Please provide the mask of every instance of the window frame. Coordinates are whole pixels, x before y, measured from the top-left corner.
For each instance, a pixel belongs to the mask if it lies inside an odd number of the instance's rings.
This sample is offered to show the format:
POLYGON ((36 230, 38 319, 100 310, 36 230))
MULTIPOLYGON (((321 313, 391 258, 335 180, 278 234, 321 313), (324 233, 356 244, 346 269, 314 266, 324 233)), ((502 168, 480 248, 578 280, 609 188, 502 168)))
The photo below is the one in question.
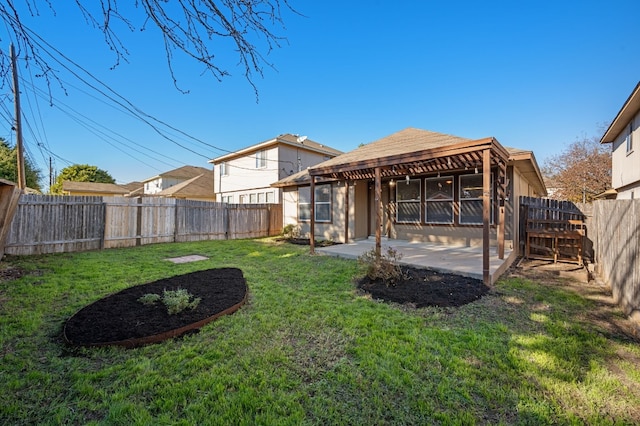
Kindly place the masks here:
POLYGON ((427 224, 437 224, 449 225, 455 223, 455 179, 453 175, 449 176, 438 176, 425 178, 424 198, 425 200, 424 222, 427 224), (450 198, 445 198, 437 199, 429 198, 428 194, 427 194, 429 182, 433 182, 440 181, 446 184, 449 179, 451 188, 450 191, 450 198), (429 205, 442 204, 446 203, 450 203, 450 221, 435 221, 429 219, 429 205))
POLYGON ((267 151, 268 150, 264 149, 256 152, 255 156, 256 164, 256 169, 260 169, 268 167, 267 166, 267 151))
POLYGON ((634 120, 632 119, 629 124, 628 129, 628 134, 625 141, 626 143, 626 154, 629 154, 633 152, 633 128, 634 120))
POLYGON ((418 178, 419 179, 409 179, 404 181, 399 181, 396 185, 396 212, 395 217, 396 223, 405 224, 410 223, 412 224, 421 222, 422 216, 421 207, 422 179, 418 178), (400 218, 402 208, 400 206, 408 206, 411 205, 417 205, 418 209, 418 213, 416 218, 412 220, 406 220, 400 218), (401 199, 400 194, 400 189, 407 189, 406 186, 413 186, 416 182, 418 183, 417 198, 401 199))
POLYGON ((226 161, 220 163, 220 175, 221 177, 225 176, 229 176, 229 168, 227 163, 226 161))
MULTIPOLYGON (((317 223, 332 223, 333 203, 333 186, 330 184, 315 185, 315 196, 314 221, 317 223), (317 218, 320 211, 319 206, 328 206, 328 218, 317 218), (325 188, 329 189, 327 201, 319 201, 320 199, 318 192, 324 190, 325 188)), ((298 206, 297 210, 298 220, 301 222, 307 222, 311 220, 311 199, 310 186, 300 186, 298 189, 298 206), (306 214, 301 215, 301 211, 306 214), (303 206, 305 210, 301 210, 303 206)))
MULTIPOLYGON (((479 178, 482 183, 483 178, 483 174, 463 174, 458 176, 458 200, 459 204, 458 215, 458 225, 483 225, 482 214, 480 222, 467 222, 463 221, 464 215, 463 203, 468 202, 473 202, 477 203, 478 201, 483 202, 483 189, 480 189, 480 195, 477 197, 463 197, 463 191, 465 188, 462 181, 463 179, 472 177, 479 178)), ((493 186, 494 184, 493 173, 490 173, 490 224, 494 224, 494 192, 493 186)))

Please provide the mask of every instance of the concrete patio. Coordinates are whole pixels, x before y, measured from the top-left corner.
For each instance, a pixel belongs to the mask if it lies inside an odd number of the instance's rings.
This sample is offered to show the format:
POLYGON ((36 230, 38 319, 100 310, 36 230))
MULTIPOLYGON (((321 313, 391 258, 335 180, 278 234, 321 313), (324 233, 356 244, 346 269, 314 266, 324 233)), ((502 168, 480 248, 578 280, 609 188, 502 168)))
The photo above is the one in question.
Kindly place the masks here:
MULTIPOLYGON (((389 246, 403 255, 399 263, 419 268, 423 268, 475 278, 483 280, 482 261, 482 247, 454 246, 434 243, 412 242, 400 240, 386 239, 382 240, 382 250, 384 254, 389 246)), ((375 248, 375 240, 370 238, 365 240, 360 240, 346 244, 340 244, 316 249, 316 253, 351 259, 356 259, 363 253, 375 248)), ((515 260, 517 254, 507 245, 505 249, 504 259, 498 259, 497 247, 490 247, 490 280, 492 285, 515 260)))

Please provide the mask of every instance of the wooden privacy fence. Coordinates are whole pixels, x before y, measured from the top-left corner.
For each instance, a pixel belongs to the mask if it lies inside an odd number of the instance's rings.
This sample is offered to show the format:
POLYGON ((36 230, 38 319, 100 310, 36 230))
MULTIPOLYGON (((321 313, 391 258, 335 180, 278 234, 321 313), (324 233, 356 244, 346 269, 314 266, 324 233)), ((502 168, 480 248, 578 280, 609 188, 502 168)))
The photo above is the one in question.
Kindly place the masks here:
POLYGON ((126 247, 156 243, 226 239, 251 238, 278 235, 282 229, 282 206, 274 204, 230 204, 149 197, 136 198, 108 197, 21 195, 16 213, 8 234, 5 249, 6 254, 23 255, 93 250, 107 248, 126 247))
POLYGON ((622 306, 626 313, 631 315, 635 320, 640 320, 640 200, 599 200, 593 203, 593 213, 591 231, 591 237, 594 243, 596 271, 611 288, 614 299, 622 306))

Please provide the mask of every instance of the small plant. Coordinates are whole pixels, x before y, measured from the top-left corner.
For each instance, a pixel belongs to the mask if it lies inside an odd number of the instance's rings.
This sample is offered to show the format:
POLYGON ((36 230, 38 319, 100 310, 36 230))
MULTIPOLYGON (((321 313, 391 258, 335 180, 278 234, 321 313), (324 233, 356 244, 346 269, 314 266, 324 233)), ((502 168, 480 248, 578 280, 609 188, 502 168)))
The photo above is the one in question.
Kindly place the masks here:
POLYGON ((140 299, 137 300, 145 305, 155 305, 161 298, 160 294, 148 293, 139 298, 140 299))
POLYGON ((366 266, 366 274, 371 280, 382 279, 387 286, 395 285, 398 280, 405 278, 399 262, 402 257, 401 253, 391 247, 386 249, 386 253, 382 253, 378 257, 374 248, 364 253, 358 257, 358 263, 362 265, 366 266))
POLYGON ((288 224, 283 227, 282 234, 283 237, 289 239, 295 238, 299 237, 300 231, 300 230, 299 226, 292 224, 288 224))
POLYGON ((201 300, 201 298, 195 298, 185 289, 179 289, 175 290, 164 290, 162 295, 150 293, 144 295, 137 300, 146 305, 155 305, 159 300, 166 306, 167 310, 170 315, 177 314, 187 309, 195 309, 201 300))

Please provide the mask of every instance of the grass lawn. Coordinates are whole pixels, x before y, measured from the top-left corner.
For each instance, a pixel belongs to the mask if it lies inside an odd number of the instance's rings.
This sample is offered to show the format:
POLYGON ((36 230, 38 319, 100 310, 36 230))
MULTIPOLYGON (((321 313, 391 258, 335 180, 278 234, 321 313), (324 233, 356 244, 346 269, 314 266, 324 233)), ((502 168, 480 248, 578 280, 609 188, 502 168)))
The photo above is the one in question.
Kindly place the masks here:
POLYGON ((596 297, 602 292, 597 287, 577 289, 560 281, 535 282, 519 277, 502 278, 485 298, 460 308, 434 308, 412 309, 374 301, 356 292, 352 279, 360 274, 357 262, 308 254, 308 248, 265 239, 166 244, 94 252, 15 258, 0 263, 0 268, 21 267, 30 273, 14 281, 0 281, 0 424, 198 424, 365 424, 636 424, 640 422, 640 347, 612 325, 625 320, 621 312, 596 297), (178 274, 218 267, 242 268, 250 290, 249 302, 236 313, 222 318, 185 337, 135 349, 108 348, 71 350, 61 343, 60 333, 65 320, 89 303, 127 287, 178 274), (162 259, 191 254, 207 256, 209 260, 175 265, 162 259))

